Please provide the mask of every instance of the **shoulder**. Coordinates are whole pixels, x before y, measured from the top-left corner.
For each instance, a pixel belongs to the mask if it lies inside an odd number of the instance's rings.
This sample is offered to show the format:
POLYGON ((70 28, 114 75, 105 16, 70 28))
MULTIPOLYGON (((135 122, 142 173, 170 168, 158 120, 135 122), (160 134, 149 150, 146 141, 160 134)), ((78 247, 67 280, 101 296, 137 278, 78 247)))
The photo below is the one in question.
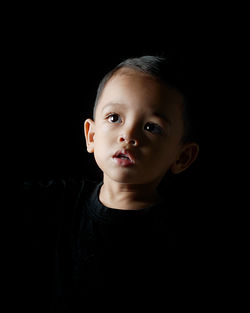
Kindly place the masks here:
POLYGON ((55 178, 37 179, 28 179, 24 180, 23 187, 23 192, 55 192, 61 190, 66 190, 67 188, 72 189, 72 187, 75 187, 83 182, 84 182, 84 178, 79 178, 69 177, 57 178, 59 177, 55 178))
POLYGON ((43 197, 47 196, 50 197, 56 196, 58 197, 63 196, 74 197, 84 190, 89 188, 90 186, 95 184, 95 182, 91 181, 85 177, 66 177, 62 178, 39 179, 25 180, 22 187, 22 192, 24 196, 33 197, 31 196, 39 197, 43 197))
POLYGON ((40 222, 45 218, 57 223, 61 218, 65 219, 70 218, 69 214, 73 214, 74 209, 78 202, 87 196, 95 186, 95 182, 91 181, 85 177, 64 177, 62 178, 57 178, 30 180, 25 180, 22 189, 22 204, 25 216, 25 220, 34 222, 36 220, 40 222))

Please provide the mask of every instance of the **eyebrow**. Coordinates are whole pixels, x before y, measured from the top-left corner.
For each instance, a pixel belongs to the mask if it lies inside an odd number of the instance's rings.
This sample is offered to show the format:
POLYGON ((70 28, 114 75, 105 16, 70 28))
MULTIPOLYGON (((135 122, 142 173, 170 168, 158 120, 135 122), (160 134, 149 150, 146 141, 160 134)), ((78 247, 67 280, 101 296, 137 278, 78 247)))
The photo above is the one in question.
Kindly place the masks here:
POLYGON ((169 118, 166 117, 163 113, 159 112, 154 112, 153 115, 160 118, 161 119, 166 122, 166 123, 171 125, 171 120, 170 122, 169 118))
POLYGON ((102 113, 104 110, 104 109, 110 106, 126 106, 126 104, 115 102, 109 102, 105 104, 102 109, 102 113))

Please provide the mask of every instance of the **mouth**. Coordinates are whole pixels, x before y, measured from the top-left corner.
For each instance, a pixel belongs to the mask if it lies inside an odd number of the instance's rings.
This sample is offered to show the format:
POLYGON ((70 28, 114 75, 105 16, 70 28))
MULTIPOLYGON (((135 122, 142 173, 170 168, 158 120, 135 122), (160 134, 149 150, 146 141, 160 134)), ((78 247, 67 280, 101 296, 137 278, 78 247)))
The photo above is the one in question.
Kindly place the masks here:
POLYGON ((118 165, 125 166, 130 166, 135 164, 135 161, 133 155, 127 150, 123 149, 118 151, 113 155, 113 159, 118 165))

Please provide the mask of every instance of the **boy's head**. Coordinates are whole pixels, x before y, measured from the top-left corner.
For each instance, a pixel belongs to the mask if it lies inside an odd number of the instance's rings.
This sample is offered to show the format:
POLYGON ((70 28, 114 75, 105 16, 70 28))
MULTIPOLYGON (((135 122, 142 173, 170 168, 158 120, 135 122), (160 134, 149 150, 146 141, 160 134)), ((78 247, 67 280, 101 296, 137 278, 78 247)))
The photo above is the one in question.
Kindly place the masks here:
POLYGON ((121 63, 106 75, 101 82, 98 89, 94 109, 94 120, 89 119, 85 120, 85 134, 88 152, 94 153, 95 159, 98 165, 103 172, 105 177, 117 182, 135 184, 145 184, 153 183, 158 185, 169 169, 174 173, 180 173, 190 166, 197 157, 199 148, 197 143, 192 139, 192 129, 188 112, 189 98, 188 90, 175 68, 167 62, 164 58, 155 56, 143 56, 139 58, 128 59, 121 63))

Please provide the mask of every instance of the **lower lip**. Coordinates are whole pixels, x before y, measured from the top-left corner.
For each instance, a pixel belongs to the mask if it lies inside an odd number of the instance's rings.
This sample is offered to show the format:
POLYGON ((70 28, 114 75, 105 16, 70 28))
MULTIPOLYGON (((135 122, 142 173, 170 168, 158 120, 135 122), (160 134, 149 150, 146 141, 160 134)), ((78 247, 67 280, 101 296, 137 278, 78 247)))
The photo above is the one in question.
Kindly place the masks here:
POLYGON ((116 163, 121 166, 128 167, 134 165, 134 164, 131 160, 127 159, 117 158, 118 157, 113 157, 113 159, 115 162, 116 163))

